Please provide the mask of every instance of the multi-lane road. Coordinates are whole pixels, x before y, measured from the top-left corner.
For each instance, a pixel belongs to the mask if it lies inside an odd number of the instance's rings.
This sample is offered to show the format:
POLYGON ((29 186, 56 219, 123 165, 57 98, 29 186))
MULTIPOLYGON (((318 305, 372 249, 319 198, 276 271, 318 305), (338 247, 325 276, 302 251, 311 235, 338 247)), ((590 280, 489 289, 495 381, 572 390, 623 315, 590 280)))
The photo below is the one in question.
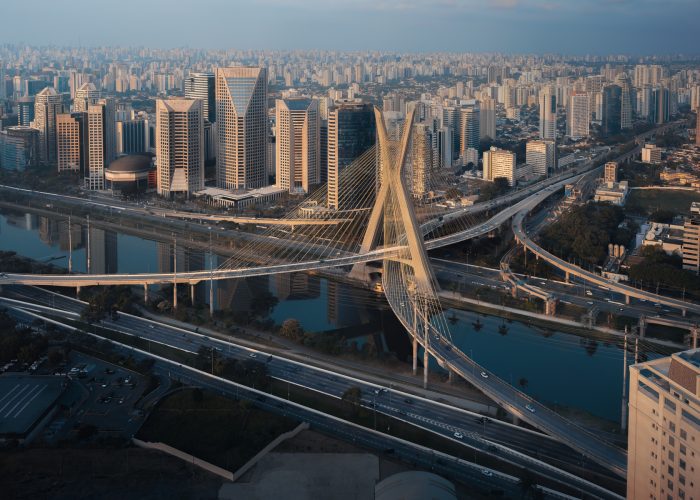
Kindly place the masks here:
MULTIPOLYGON (((582 491, 598 495, 606 492, 577 477, 584 470, 611 484, 617 484, 603 470, 550 437, 412 394, 364 380, 361 376, 350 376, 282 357, 273 353, 142 318, 121 314, 117 321, 104 319, 101 326, 191 353, 197 353, 202 346, 228 358, 243 360, 254 359, 265 363, 271 376, 277 379, 338 398, 350 387, 360 387, 362 394, 362 404, 372 411, 385 414, 450 439, 461 442, 466 446, 513 464, 525 467, 542 476, 565 485, 574 485, 582 491)), ((13 286, 4 293, 19 301, 43 304, 56 310, 78 314, 86 306, 82 302, 36 288, 13 286)))

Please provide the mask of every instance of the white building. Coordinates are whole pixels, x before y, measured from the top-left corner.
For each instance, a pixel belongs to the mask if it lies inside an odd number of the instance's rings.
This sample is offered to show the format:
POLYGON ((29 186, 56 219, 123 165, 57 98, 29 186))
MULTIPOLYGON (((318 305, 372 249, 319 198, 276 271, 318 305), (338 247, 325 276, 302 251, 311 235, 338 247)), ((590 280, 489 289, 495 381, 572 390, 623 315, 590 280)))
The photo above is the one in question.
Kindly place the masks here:
POLYGON ((87 112, 90 105, 97 104, 101 96, 99 91, 98 91, 93 83, 85 83, 76 90, 73 105, 73 112, 87 112))
POLYGON ((87 111, 87 156, 84 176, 85 188, 93 190, 105 190, 104 177, 104 170, 116 157, 116 134, 115 103, 112 98, 98 100, 96 104, 89 105, 87 111))
POLYGON ((556 130, 557 110, 556 95, 551 88, 547 87, 542 90, 539 96, 539 115, 540 119, 539 124, 539 128, 540 138, 555 140, 556 138, 556 130))
POLYGON ((63 108, 60 96, 53 87, 47 87, 40 91, 35 97, 35 115, 32 127, 39 130, 39 162, 46 165, 55 165, 57 160, 56 116, 62 112, 63 108))
POLYGON ((533 175, 540 176, 547 176, 549 172, 554 170, 556 166, 556 146, 554 140, 540 140, 536 141, 528 141, 526 148, 526 163, 532 165, 533 171, 533 175))
POLYGON ((661 149, 652 144, 645 144, 641 151, 641 161, 644 163, 657 164, 661 163, 661 149))
POLYGON ((515 153, 493 147, 488 151, 484 152, 483 157, 483 179, 489 181, 493 181, 497 178, 501 177, 507 179, 510 186, 515 185, 516 175, 516 157, 515 153))
POLYGON ((588 94, 584 92, 573 92, 569 97, 569 104, 567 110, 567 135, 574 140, 579 140, 588 137, 590 132, 589 130, 591 113, 588 94))

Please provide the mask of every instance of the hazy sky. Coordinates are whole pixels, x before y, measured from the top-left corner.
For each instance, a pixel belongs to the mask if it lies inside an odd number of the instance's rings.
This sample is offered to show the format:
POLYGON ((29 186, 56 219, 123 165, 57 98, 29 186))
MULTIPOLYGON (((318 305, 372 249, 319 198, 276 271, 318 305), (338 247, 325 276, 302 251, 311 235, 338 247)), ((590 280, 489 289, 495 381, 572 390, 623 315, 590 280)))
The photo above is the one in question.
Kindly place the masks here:
POLYGON ((700 0, 245 0, 0 0, 0 42, 72 45, 145 45, 159 47, 241 48, 246 49, 333 49, 346 50, 369 49, 407 51, 499 51, 515 53, 533 52, 662 54, 663 53, 700 53, 700 0))

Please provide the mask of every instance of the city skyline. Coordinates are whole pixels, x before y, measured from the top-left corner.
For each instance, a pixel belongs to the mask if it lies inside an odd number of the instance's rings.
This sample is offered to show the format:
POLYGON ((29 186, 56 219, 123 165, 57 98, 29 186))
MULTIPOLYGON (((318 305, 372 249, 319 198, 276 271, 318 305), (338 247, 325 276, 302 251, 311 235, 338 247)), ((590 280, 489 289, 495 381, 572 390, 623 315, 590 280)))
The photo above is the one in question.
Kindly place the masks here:
POLYGON ((327 2, 315 0, 265 0, 251 5, 246 2, 222 3, 217 0, 207 0, 175 9, 163 0, 153 0, 146 3, 129 0, 116 4, 104 4, 97 13, 85 0, 71 1, 72 8, 99 16, 82 24, 80 30, 55 32, 56 23, 72 21, 63 7, 46 0, 29 3, 12 3, 3 7, 5 19, 18 21, 5 23, 0 43, 31 42, 41 45, 84 46, 108 46, 194 47, 201 48, 369 50, 422 52, 455 51, 522 53, 535 52, 577 54, 624 53, 628 54, 684 52, 696 42, 694 20, 700 15, 700 4, 691 0, 673 0, 662 5, 652 1, 592 0, 573 4, 559 0, 500 0, 493 2, 478 0, 432 0, 425 2, 411 0, 370 2, 365 0, 348 4, 334 0, 327 2), (111 30, 99 18, 121 19, 125 12, 136 12, 139 20, 160 19, 145 31, 141 22, 117 22, 111 30), (30 40, 20 19, 32 17, 33 32, 30 40), (235 22, 238 17, 245 17, 246 23, 235 22), (358 26, 364 26, 362 36, 358 36, 358 26), (493 27, 498 26, 498 36, 493 36, 493 27), (314 28, 299 30, 300 25, 314 28))

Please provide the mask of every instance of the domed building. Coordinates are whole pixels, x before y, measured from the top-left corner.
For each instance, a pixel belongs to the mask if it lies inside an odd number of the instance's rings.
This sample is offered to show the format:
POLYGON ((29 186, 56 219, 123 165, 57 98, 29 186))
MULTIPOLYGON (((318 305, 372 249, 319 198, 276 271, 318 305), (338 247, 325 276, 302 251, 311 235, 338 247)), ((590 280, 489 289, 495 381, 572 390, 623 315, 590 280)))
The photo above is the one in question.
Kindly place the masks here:
POLYGON ((155 187, 155 176, 154 155, 150 153, 139 153, 120 157, 111 163, 105 170, 105 187, 114 191, 129 192, 143 192, 150 188, 155 187))

